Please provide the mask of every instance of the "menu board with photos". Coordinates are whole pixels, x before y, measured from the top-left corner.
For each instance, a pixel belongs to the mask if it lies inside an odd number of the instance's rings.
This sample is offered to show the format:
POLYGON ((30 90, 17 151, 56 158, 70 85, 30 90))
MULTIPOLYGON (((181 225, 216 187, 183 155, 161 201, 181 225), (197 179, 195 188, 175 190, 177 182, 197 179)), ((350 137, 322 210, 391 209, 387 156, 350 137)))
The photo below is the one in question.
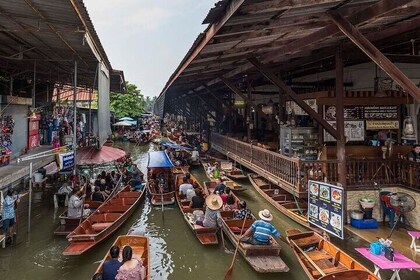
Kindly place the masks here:
POLYGON ((343 220, 344 218, 344 191, 342 187, 337 186, 318 181, 314 181, 310 180, 308 183, 308 203, 309 201, 308 221, 312 224, 344 240, 343 220))

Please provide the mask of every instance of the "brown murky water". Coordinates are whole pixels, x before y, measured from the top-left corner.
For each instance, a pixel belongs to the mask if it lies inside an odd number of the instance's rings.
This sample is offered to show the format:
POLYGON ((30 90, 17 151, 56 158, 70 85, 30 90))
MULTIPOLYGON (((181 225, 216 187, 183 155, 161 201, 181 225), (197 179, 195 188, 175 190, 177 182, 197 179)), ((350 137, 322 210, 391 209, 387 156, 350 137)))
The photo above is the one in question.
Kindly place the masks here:
MULTIPOLYGON (((227 240, 228 250, 224 250, 221 245, 206 247, 201 245, 186 225, 177 207, 166 207, 163 212, 159 208, 152 208, 146 196, 143 203, 118 231, 107 240, 85 254, 78 256, 66 257, 61 254, 67 243, 65 237, 54 237, 53 232, 59 223, 58 216, 62 210, 54 211, 53 205, 37 204, 33 213, 32 229, 30 234, 26 234, 27 228, 25 223, 21 222, 18 234, 18 245, 12 248, 0 249, 0 279, 29 279, 33 280, 58 279, 90 279, 99 262, 118 235, 127 234, 134 234, 145 235, 149 237, 151 246, 151 259, 152 279, 223 279, 232 259, 234 248, 227 240)), ((232 279, 308 279, 289 247, 282 243, 281 257, 291 269, 288 273, 266 274, 258 274, 238 255, 236 260, 232 279)), ((275 214, 273 222, 282 234, 289 228, 300 228, 300 226, 274 209, 246 182, 248 189, 238 196, 247 201, 249 206, 254 213, 263 208, 267 208, 275 214)), ((139 165, 143 172, 146 172, 147 153, 153 146, 136 147, 129 143, 124 143, 119 146, 132 153, 133 158, 137 158, 139 165)), ((342 247, 346 247, 351 252, 354 247, 368 245, 357 238, 351 238, 338 244, 342 247)), ((206 180, 203 169, 197 167, 191 171, 200 181, 206 180)), ((411 274, 403 274, 401 279, 417 279, 411 274)), ((372 269, 372 265, 363 260, 368 267, 372 269)))

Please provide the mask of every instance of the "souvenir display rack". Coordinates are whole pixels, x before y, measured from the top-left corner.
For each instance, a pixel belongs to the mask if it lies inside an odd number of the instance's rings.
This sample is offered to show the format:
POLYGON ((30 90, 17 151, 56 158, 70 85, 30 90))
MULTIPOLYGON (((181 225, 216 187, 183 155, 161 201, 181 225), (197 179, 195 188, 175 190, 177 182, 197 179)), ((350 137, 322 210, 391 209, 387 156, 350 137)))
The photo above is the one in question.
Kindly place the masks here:
POLYGON ((318 155, 318 132, 316 128, 308 127, 281 127, 281 137, 280 148, 282 154, 291 157, 298 157, 305 160, 316 160, 318 155))

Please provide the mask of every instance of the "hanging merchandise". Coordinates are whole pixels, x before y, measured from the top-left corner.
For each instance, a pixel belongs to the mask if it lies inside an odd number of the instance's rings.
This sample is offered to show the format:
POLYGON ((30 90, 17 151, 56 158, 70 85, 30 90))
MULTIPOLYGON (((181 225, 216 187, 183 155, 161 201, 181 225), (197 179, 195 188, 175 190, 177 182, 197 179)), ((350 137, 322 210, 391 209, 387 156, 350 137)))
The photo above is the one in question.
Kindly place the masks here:
POLYGON ((1 128, 0 135, 0 166, 8 165, 10 160, 11 148, 12 144, 11 137, 12 133, 13 135, 15 123, 12 117, 13 116, 4 116, 0 117, 0 124, 1 128))

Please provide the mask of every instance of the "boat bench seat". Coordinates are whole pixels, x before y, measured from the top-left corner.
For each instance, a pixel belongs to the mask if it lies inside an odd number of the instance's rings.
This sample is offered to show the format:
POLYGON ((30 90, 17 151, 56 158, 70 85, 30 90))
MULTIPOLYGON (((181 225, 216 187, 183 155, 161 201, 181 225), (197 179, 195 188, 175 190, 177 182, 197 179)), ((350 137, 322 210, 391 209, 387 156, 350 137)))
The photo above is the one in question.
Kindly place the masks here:
POLYGON ((346 267, 342 266, 336 266, 338 267, 333 267, 325 269, 323 269, 323 272, 327 274, 343 271, 349 270, 346 267))
POLYGON ((205 227, 200 225, 194 224, 192 225, 194 229, 200 229, 205 227))
POLYGON ((315 251, 306 252, 307 256, 308 256, 314 261, 316 261, 324 259, 333 259, 333 257, 331 255, 321 252, 317 250, 313 250, 315 251))
POLYGON ((100 232, 105 229, 112 225, 114 223, 112 222, 104 222, 100 223, 94 223, 92 226, 93 230, 96 232, 100 232))

